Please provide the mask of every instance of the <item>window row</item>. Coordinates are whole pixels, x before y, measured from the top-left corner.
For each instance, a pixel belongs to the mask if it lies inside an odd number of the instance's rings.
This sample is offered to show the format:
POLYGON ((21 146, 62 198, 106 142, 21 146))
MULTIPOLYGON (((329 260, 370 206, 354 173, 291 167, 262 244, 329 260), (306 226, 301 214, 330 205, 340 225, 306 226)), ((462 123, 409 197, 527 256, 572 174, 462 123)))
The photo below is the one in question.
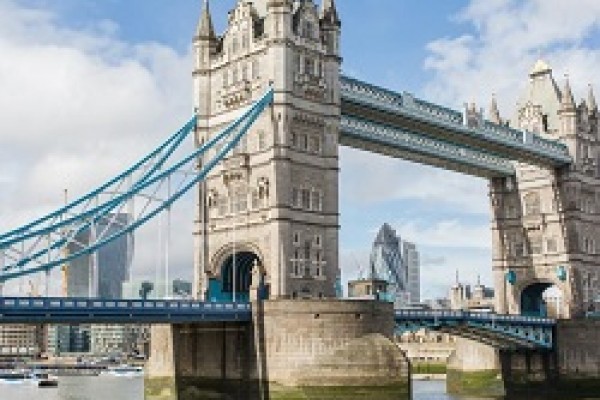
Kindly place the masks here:
POLYGON ((314 211, 319 212, 323 211, 323 200, 324 196, 322 191, 318 189, 301 188, 295 187, 292 190, 292 207, 298 209, 309 211, 314 211))
POLYGON ((291 132, 291 147, 297 150, 308 152, 315 154, 321 154, 322 150, 322 139, 320 135, 314 134, 313 135, 304 133, 291 132))
POLYGON ((254 60, 251 62, 244 62, 240 63, 228 68, 225 68, 222 72, 222 78, 223 88, 227 88, 231 85, 235 85, 241 82, 252 80, 256 80, 260 78, 260 65, 258 60, 254 60))
POLYGON ((541 236, 534 236, 529 238, 529 241, 522 238, 515 238, 509 239, 506 246, 506 250, 509 256, 516 257, 521 257, 529 255, 550 254, 556 253, 559 251, 557 238, 553 237, 547 238, 544 241, 541 236))
MULTIPOLYGON (((312 241, 312 246, 317 248, 321 248, 323 245, 323 240, 321 234, 317 234, 313 236, 312 241)), ((292 242, 294 247, 298 247, 302 244, 301 237, 301 233, 299 232, 295 232, 293 236, 293 240, 292 242)), ((308 241, 303 244, 306 245, 311 246, 311 245, 310 241, 308 241)))
POLYGON ((311 56, 306 54, 296 54, 294 61, 295 65, 295 69, 298 74, 311 76, 314 77, 324 77, 324 66, 322 61, 311 56))
POLYGON ((291 273, 293 277, 298 278, 319 278, 324 276, 325 261, 318 261, 299 259, 291 259, 291 273))
MULTIPOLYGON (((231 153, 234 155, 243 154, 247 154, 254 151, 259 152, 263 151, 267 149, 269 145, 268 136, 264 130, 258 130, 255 134, 257 140, 251 141, 248 135, 242 137, 235 147, 232 149, 231 153), (249 142, 254 144, 252 146, 249 145, 249 142)), ((226 143, 223 141, 215 145, 215 154, 219 154, 224 147, 226 143)), ((252 132, 250 136, 254 135, 252 132)))
POLYGON ((257 210, 262 209, 268 206, 268 187, 261 187, 249 191, 246 189, 239 189, 228 195, 213 195, 208 197, 208 206, 211 211, 211 215, 220 217, 235 214, 241 213, 252 210, 257 210))

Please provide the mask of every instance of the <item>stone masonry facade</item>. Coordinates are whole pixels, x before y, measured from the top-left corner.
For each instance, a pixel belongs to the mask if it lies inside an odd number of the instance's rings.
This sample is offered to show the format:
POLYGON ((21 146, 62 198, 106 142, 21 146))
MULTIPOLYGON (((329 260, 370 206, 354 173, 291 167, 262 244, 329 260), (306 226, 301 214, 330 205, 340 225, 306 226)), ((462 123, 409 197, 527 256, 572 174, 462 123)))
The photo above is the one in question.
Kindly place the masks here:
MULTIPOLYGON (((568 168, 554 170, 518 164, 516 178, 495 179, 489 184, 492 209, 493 255, 496 295, 496 310, 500 313, 520 313, 522 293, 533 284, 555 285, 562 294, 561 317, 567 318, 579 315, 594 308, 594 300, 600 293, 600 182, 598 108, 591 86, 586 99, 577 104, 567 78, 561 90, 554 79, 551 68, 544 61, 538 61, 529 75, 529 84, 524 96, 519 101, 516 114, 511 125, 566 144, 574 161, 568 168), (507 279, 507 273, 513 274, 513 280, 507 279)), ((499 123, 508 123, 501 119, 494 100, 490 112, 490 120, 499 123)))
POLYGON ((256 254, 271 298, 325 298, 335 296, 335 286, 340 274, 338 263, 338 146, 340 111, 339 72, 341 62, 339 44, 341 26, 333 0, 323 1, 320 9, 311 1, 271 0, 240 0, 229 14, 228 27, 221 36, 216 36, 206 0, 194 40, 195 61, 194 80, 194 96, 198 119, 196 142, 200 145, 210 139, 240 115, 254 101, 261 97, 271 84, 274 89, 274 103, 258 119, 231 155, 218 165, 199 188, 195 234, 195 292, 200 298, 207 292, 209 278, 219 279, 224 260, 235 252, 244 251, 256 254))

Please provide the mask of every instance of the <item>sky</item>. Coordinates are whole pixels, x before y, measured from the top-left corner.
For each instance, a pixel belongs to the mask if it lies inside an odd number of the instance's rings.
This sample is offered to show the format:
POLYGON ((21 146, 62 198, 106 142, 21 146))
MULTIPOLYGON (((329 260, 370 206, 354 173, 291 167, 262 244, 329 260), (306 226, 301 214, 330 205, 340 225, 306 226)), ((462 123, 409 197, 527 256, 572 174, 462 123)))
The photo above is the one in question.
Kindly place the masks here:
MULTIPOLYGON (((140 158, 190 118, 192 108, 191 41, 200 11, 201 0, 0 0, 0 231, 14 227, 61 205, 65 187, 72 198, 88 191, 140 158)), ((343 71, 348 75, 399 91, 405 91, 459 110, 467 100, 486 108, 495 92, 504 118, 513 115, 517 98, 527 84, 528 72, 540 56, 552 66, 559 83, 568 72, 577 99, 585 96, 587 84, 598 85, 597 67, 600 63, 600 2, 596 0, 337 0, 342 26, 343 71)), ((480 274, 484 283, 491 284, 491 245, 486 181, 400 160, 343 148, 340 161, 341 216, 340 251, 344 280, 355 277, 359 266, 365 266, 375 233, 384 222, 390 223, 402 238, 416 243, 422 255, 422 298, 443 297, 459 269, 461 280, 473 283, 480 274)), ((192 278, 192 199, 186 198, 173 211, 172 277, 192 278)), ((152 224, 139 234, 133 272, 135 279, 153 277, 156 266, 156 224, 152 224)), ((234 0, 211 0, 211 7, 216 29, 221 33, 234 0)), ((55 291, 59 277, 53 274, 55 291)))

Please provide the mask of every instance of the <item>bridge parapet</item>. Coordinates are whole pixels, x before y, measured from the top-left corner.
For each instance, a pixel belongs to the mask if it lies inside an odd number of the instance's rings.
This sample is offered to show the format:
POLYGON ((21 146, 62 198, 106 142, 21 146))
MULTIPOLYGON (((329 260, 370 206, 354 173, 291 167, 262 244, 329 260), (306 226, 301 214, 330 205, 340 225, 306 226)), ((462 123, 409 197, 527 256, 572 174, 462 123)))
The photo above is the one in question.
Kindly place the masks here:
POLYGON ((352 98, 357 101, 368 102, 372 105, 378 107, 392 111, 400 111, 404 109, 402 95, 381 87, 347 77, 342 77, 340 81, 341 89, 343 96, 352 98))
POLYGON ((448 310, 438 311, 400 310, 395 313, 396 329, 398 333, 417 330, 425 328, 444 331, 486 343, 496 347, 537 348, 554 349, 554 330, 556 326, 556 321, 548 318, 534 317, 515 315, 501 315, 490 313, 480 313, 448 310))
POLYGON ((34 324, 45 323, 173 323, 211 321, 251 321, 251 308, 249 303, 216 303, 181 300, 113 300, 78 298, 16 298, 6 297, 0 299, 0 323, 30 323, 34 324))

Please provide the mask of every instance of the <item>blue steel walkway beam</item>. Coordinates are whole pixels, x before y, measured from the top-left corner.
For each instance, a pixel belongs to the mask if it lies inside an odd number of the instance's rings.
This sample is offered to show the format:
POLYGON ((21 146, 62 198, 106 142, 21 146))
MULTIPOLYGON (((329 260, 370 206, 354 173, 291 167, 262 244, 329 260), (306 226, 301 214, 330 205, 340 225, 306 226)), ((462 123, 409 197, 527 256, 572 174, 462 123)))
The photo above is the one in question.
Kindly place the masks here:
POLYGON ((108 300, 77 298, 8 298, 0 298, 0 324, 101 324, 108 323, 113 324, 142 323, 147 324, 217 322, 251 322, 251 308, 249 303, 214 303, 180 300, 108 300))
POLYGON ((516 173, 512 162, 481 150, 456 145, 453 143, 390 126, 342 114, 340 133, 340 144, 346 146, 378 153, 393 157, 405 159, 423 164, 435 166, 478 177, 489 178, 512 176, 516 173))
POLYGON ((554 332, 556 325, 556 321, 552 319, 536 317, 530 317, 514 315, 503 315, 457 311, 435 311, 401 310, 395 313, 396 331, 400 332, 413 331, 425 328, 450 332, 489 344, 497 343, 497 347, 508 346, 516 346, 520 348, 535 348, 552 349, 554 345, 554 332))
POLYGON ((458 145, 489 152, 503 158, 544 167, 558 168, 570 164, 572 160, 565 145, 557 141, 549 140, 533 133, 521 131, 484 120, 478 121, 477 126, 466 126, 462 113, 418 99, 407 93, 401 94, 348 77, 341 77, 341 107, 343 116, 365 119, 450 142, 458 145))
POLYGON ((444 327, 439 328, 440 332, 446 333, 472 340, 491 346, 498 349, 515 351, 518 350, 527 349, 531 350, 541 348, 535 343, 511 336, 489 331, 482 329, 469 327, 468 325, 458 325, 460 326, 444 327))

